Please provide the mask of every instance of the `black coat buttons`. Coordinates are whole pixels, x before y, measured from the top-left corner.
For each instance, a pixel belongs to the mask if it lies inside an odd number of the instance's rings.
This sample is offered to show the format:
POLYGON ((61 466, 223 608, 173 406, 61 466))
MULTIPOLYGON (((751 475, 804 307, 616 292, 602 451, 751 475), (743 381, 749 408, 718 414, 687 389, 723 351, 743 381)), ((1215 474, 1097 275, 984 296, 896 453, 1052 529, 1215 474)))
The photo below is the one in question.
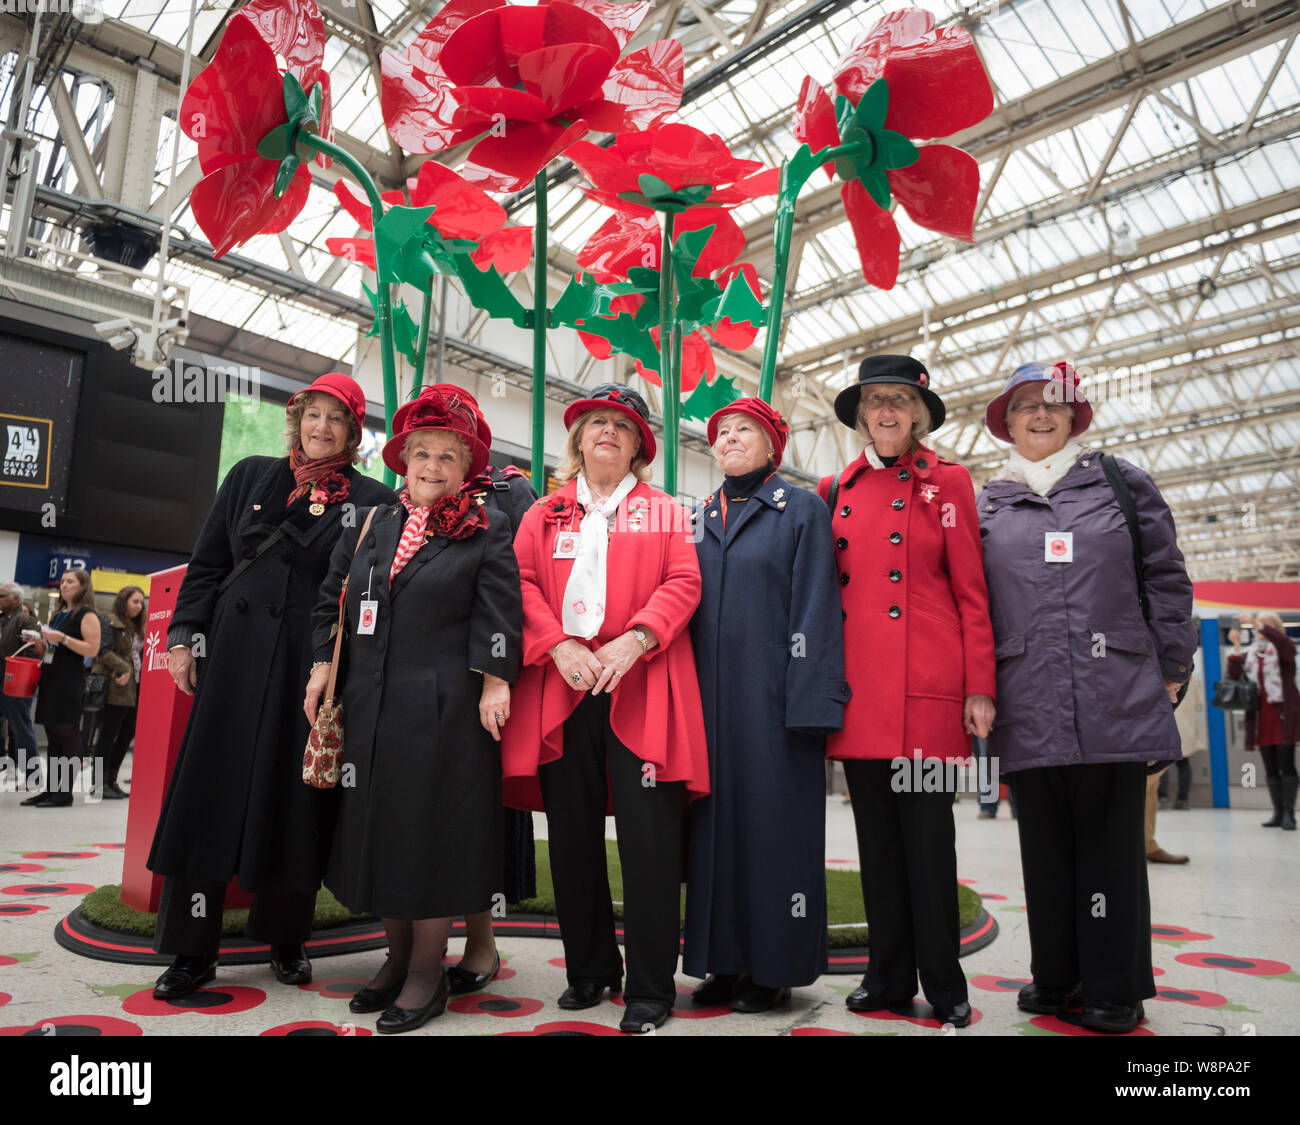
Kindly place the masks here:
POLYGON ((900 607, 896 605, 889 606, 888 614, 891 618, 896 619, 902 616, 900 607))
POLYGON ((842 550, 846 549, 848 545, 847 539, 843 537, 838 537, 835 544, 837 549, 842 550))
POLYGON ((896 583, 902 580, 902 571, 896 568, 889 571, 889 580, 896 583))
POLYGON ((850 577, 848 573, 842 573, 839 578, 840 585, 845 587, 849 583, 850 577))
POLYGON ((895 510, 902 510, 905 505, 905 501, 901 498, 896 498, 891 503, 891 507, 895 510))
POLYGON ((902 533, 895 531, 890 534, 889 539, 890 543, 895 544, 900 544, 902 541, 902 533))
POLYGON ((851 506, 846 505, 841 508, 839 513, 841 517, 847 518, 851 513, 851 506))
POLYGON ((898 479, 905 482, 910 479, 910 471, 904 468, 899 470, 898 475, 898 479))

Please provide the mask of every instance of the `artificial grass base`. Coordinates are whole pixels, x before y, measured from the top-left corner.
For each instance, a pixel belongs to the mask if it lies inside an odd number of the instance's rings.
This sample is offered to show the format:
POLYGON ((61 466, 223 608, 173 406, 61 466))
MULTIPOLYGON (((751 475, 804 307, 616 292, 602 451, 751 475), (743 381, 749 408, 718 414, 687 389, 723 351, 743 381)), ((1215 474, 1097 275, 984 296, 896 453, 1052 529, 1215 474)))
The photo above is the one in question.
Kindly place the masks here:
MULTIPOLYGON (((866 946, 869 938, 858 872, 827 869, 828 946, 841 949, 866 946)), ((120 901, 120 885, 110 884, 98 888, 85 896, 80 908, 87 921, 110 930, 147 937, 154 935, 157 914, 133 910, 120 901)), ((536 842, 537 896, 507 907, 508 914, 555 916, 556 906, 546 841, 536 842)), ((324 886, 318 892, 313 929, 319 931, 362 920, 369 916, 350 913, 324 886)), ((623 887, 616 842, 606 841, 609 882, 615 917, 622 920, 623 887)), ((957 887, 960 925, 963 930, 979 917, 982 907, 980 895, 960 883, 957 887)), ((244 933, 249 913, 247 908, 223 911, 221 932, 223 936, 239 936, 244 933)), ((684 923, 685 897, 683 893, 680 909, 684 923)))

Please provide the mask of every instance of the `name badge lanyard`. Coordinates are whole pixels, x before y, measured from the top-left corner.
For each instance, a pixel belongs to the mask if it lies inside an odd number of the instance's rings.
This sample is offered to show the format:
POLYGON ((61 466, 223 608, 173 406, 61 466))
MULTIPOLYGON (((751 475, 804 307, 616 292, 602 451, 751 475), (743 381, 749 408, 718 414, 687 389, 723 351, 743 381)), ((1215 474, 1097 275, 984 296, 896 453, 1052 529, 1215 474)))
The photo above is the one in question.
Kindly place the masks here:
POLYGON ((373 563, 369 571, 366 590, 359 607, 358 635, 373 635, 375 629, 377 614, 377 601, 372 599, 373 563))

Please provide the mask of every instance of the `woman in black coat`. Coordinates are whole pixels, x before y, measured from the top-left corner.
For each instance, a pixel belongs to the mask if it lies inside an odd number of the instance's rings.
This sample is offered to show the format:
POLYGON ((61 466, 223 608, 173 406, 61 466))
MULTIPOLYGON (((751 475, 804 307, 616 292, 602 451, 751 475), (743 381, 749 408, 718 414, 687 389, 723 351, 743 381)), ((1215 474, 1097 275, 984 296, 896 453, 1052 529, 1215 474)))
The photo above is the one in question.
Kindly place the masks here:
POLYGON ((693 992, 696 1005, 728 1004, 737 1012, 764 1012, 788 1000, 791 987, 811 985, 827 968, 827 916, 825 890, 825 735, 841 728, 849 689, 844 677, 842 617, 828 509, 818 496, 787 483, 777 472, 789 430, 780 414, 759 398, 741 398, 718 411, 708 422, 708 438, 725 478, 720 488, 703 502, 696 514, 702 594, 691 626, 708 742, 711 791, 691 807, 683 971, 708 980, 693 992))
POLYGON ((487 465, 488 446, 480 437, 481 416, 464 394, 428 386, 394 423, 395 433, 384 449, 385 463, 407 477, 399 504, 377 508, 368 529, 346 532, 335 550, 314 617, 317 662, 307 686, 305 708, 313 722, 327 682, 341 588, 347 578, 342 702, 345 725, 342 801, 325 883, 349 909, 381 916, 389 941, 389 957, 380 971, 349 1003, 354 1012, 382 1011, 376 1030, 397 1033, 417 1028, 444 1010, 451 985, 440 964, 453 917, 488 910, 502 881, 501 760, 492 742, 509 719, 510 690, 521 655, 522 601, 509 521, 461 489, 487 465))
POLYGON ((298 700, 312 660, 311 615, 334 546, 345 525, 355 526, 358 511, 394 500, 393 491, 354 470, 365 407, 364 394, 352 378, 332 372, 291 398, 286 410, 288 458, 248 457, 230 468, 201 531, 181 587, 169 632, 169 670, 180 690, 196 695, 154 838, 148 867, 165 876, 154 947, 176 958, 154 988, 159 1000, 185 995, 215 977, 225 887, 233 874, 254 897, 246 933, 272 947, 271 967, 282 984, 310 981, 311 969, 303 947, 311 932, 315 901, 330 844, 337 795, 303 785, 300 766, 309 730, 298 700))

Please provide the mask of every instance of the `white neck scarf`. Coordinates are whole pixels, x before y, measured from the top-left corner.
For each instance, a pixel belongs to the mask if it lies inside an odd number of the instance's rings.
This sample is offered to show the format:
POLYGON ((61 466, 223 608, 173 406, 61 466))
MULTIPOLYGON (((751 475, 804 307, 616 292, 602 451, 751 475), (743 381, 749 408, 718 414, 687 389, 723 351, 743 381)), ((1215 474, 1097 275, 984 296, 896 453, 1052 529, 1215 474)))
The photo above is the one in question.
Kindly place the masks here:
POLYGON ((1060 450, 1039 461, 1032 461, 1024 457, 1013 448, 1006 466, 996 474, 993 479, 1014 481, 1025 484, 1033 491, 1044 496, 1059 482, 1085 450, 1072 436, 1060 450))
POLYGON ((1283 698, 1280 664, 1276 647, 1261 633, 1257 633, 1251 649, 1255 659, 1246 662, 1252 679, 1260 689, 1263 699, 1271 703, 1282 704, 1283 698))
POLYGON ((587 639, 595 637, 602 626, 605 614, 606 568, 608 541, 608 520, 638 482, 634 474, 628 473, 603 505, 594 503, 592 493, 584 474, 580 472, 577 478, 576 502, 587 510, 580 526, 580 541, 565 591, 562 612, 562 625, 568 635, 587 639))

